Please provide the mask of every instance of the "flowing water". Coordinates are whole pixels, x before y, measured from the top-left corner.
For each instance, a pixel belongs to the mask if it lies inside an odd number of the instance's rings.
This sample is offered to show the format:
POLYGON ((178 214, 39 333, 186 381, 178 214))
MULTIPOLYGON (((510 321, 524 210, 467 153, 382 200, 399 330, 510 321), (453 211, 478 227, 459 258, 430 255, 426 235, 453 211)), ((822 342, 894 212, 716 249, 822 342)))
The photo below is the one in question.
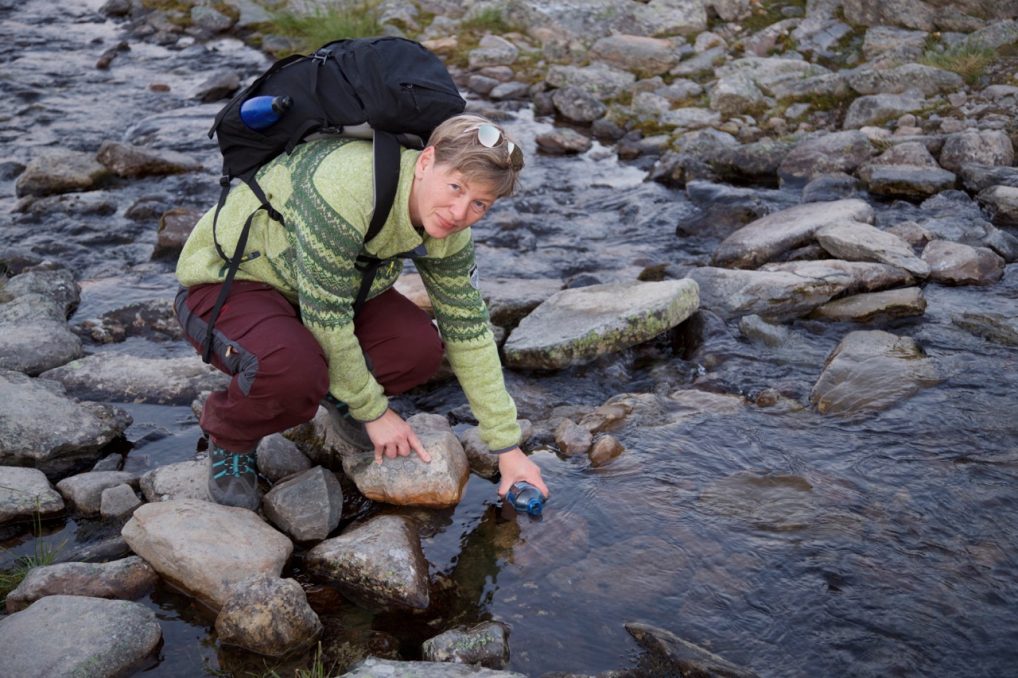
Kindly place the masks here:
MULTIPOLYGON (((851 418, 824 417, 807 408, 747 406, 712 415, 692 415, 668 394, 690 387, 751 397, 770 387, 804 404, 828 354, 853 325, 795 321, 788 342, 775 349, 746 343, 734 327, 708 323, 699 341, 683 331, 578 368, 550 374, 508 374, 522 409, 571 404, 595 406, 618 393, 656 394, 659 417, 644 413, 616 432, 627 451, 609 467, 591 468, 584 458, 561 459, 547 449, 535 452, 554 494, 540 522, 504 514, 490 482, 473 477, 458 508, 442 512, 409 512, 424 521, 424 548, 439 590, 433 610, 413 615, 374 614, 342 600, 322 612, 332 636, 395 642, 405 658, 417 657, 420 642, 453 625, 497 618, 512 624, 512 669, 536 676, 549 671, 593 672, 635 665, 639 652, 622 625, 634 620, 660 626, 766 676, 865 675, 1010 675, 1018 661, 1018 384, 1015 350, 990 343, 952 326, 951 315, 969 309, 1008 310, 1018 296, 1018 273, 1012 265, 1003 281, 987 288, 926 286, 927 315, 873 326, 916 338, 941 371, 942 382, 881 413, 851 418)), ((213 69, 232 66, 251 76, 265 66, 264 58, 233 40, 169 49, 132 40, 107 71, 93 67, 99 55, 122 40, 121 26, 97 14, 101 0, 0 0, 1 161, 25 162, 48 146, 93 151, 106 138, 189 151, 206 164, 208 173, 116 182, 105 190, 50 199, 17 213, 12 172, 5 168, 0 186, 0 248, 61 261, 77 273, 84 293, 73 324, 137 301, 171 298, 175 288, 171 263, 149 261, 160 211, 173 206, 207 207, 217 195, 215 149, 203 134, 219 104, 199 105, 188 97, 213 69), (153 204, 152 218, 130 219, 124 211, 144 197, 153 204)), ((675 226, 699 211, 682 192, 644 181, 644 170, 620 164, 612 150, 597 145, 582 157, 556 158, 537 156, 533 137, 551 126, 526 110, 504 109, 507 126, 529 151, 522 194, 499 205, 476 233, 483 276, 552 277, 576 282, 630 280, 648 266, 665 266, 670 275, 707 262, 718 238, 676 236, 675 226)), ((165 643, 146 673, 165 677, 258 670, 260 659, 218 647, 210 615, 180 594, 161 587, 143 601, 161 618, 165 643)), ((188 408, 122 404, 133 416, 125 469, 138 472, 193 457, 199 430, 188 408)), ((66 553, 101 542, 107 529, 85 520, 45 524, 41 541, 66 553)), ((400 408, 459 413, 464 400, 449 383, 400 400, 400 408)), ((189 354, 184 343, 133 339, 123 344, 87 348, 164 356, 189 354)), ((3 562, 35 550, 40 541, 25 533, 5 536, 3 562)), ((794 193, 759 189, 760 200, 780 205, 798 200, 794 193)), ((892 219, 902 205, 876 204, 881 219, 892 219)), ((359 506, 352 515, 393 509, 359 506)), ((289 574, 302 577, 299 553, 289 574)))

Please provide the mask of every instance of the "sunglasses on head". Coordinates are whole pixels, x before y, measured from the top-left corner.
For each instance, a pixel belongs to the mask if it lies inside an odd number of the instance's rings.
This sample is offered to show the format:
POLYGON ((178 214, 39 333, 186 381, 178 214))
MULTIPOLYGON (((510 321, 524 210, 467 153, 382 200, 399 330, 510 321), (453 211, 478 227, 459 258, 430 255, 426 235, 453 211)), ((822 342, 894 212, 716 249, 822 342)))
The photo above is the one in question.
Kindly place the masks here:
MULTIPOLYGON (((482 124, 477 129, 477 140, 486 148, 496 148, 503 138, 502 132, 494 126, 489 124, 482 124)), ((519 171, 523 166, 524 162, 522 150, 513 142, 505 138, 509 158, 511 166, 514 171, 519 171)))

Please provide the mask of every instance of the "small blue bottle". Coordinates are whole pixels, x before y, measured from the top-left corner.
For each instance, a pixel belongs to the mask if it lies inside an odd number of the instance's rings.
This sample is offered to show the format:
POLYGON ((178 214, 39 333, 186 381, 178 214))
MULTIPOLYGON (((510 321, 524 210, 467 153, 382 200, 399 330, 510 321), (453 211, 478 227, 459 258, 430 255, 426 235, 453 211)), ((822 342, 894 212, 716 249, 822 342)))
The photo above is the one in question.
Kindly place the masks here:
POLYGON ((506 495, 507 501, 512 504, 517 511, 522 511, 534 516, 541 516, 543 510, 544 500, 543 496, 538 488, 531 484, 525 481, 518 481, 512 485, 506 495))
POLYGON ((250 98, 241 105, 240 116, 246 126, 254 130, 260 130, 265 129, 276 123, 281 117, 293 104, 292 98, 287 96, 277 96, 263 95, 250 98))

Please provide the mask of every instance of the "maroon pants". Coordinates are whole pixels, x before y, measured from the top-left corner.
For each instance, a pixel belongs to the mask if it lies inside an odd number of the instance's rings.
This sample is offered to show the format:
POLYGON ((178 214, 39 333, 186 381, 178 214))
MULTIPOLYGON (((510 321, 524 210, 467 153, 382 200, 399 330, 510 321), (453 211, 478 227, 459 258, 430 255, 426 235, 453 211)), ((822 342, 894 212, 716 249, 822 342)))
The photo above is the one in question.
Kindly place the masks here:
MULTIPOLYGON (((236 280, 214 326, 212 365, 232 376, 228 389, 210 394, 199 423, 217 445, 231 451, 251 451, 261 438, 312 419, 329 386, 327 360, 321 347, 300 320, 297 309, 278 291, 263 283, 236 280)), ((392 288, 364 304, 355 321, 355 333, 374 376, 388 395, 397 395, 425 382, 438 370, 445 347, 428 315, 392 288)), ((219 294, 221 284, 206 284, 179 291, 174 307, 189 342, 200 352, 207 330, 207 319, 219 294)))

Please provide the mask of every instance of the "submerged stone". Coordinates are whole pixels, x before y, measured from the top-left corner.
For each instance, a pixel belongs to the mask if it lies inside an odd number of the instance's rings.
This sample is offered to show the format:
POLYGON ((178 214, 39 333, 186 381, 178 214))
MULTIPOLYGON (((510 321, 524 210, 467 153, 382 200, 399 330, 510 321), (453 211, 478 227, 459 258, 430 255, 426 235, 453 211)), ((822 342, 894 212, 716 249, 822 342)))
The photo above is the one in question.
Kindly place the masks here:
POLYGON ((299 583, 292 579, 285 579, 262 574, 256 575, 237 584, 235 594, 225 602, 216 619, 215 628, 221 643, 241 647, 249 651, 272 657, 281 657, 310 646, 322 632, 322 623, 309 605, 304 591, 299 583))
POLYGON ((423 658, 428 661, 458 663, 497 669, 504 668, 509 660, 509 627, 501 622, 485 622, 470 628, 463 627, 451 629, 425 641, 422 646, 423 658))
POLYGON ((726 678, 757 678, 757 674, 748 669, 739 666, 701 647, 683 639, 663 629, 640 623, 626 623, 625 628, 636 641, 656 659, 655 670, 660 671, 660 675, 673 672, 682 676, 722 676, 726 678))

